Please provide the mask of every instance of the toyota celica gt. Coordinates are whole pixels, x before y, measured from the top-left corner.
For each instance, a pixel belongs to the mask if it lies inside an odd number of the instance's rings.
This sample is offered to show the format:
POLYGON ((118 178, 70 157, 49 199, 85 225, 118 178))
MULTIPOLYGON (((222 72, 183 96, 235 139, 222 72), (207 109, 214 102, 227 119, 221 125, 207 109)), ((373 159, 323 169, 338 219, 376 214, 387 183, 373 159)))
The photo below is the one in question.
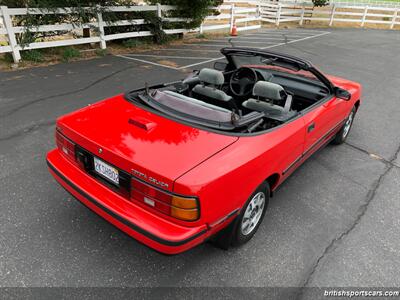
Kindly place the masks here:
POLYGON ((55 134, 57 148, 48 153, 47 162, 50 172, 63 187, 86 206, 138 241, 162 253, 175 254, 185 251, 207 240, 211 240, 223 248, 244 243, 251 239, 263 220, 270 198, 277 187, 312 154, 328 143, 341 144, 347 137, 360 104, 361 86, 355 82, 323 74, 308 61, 284 54, 256 49, 229 47, 220 50, 227 60, 216 62, 213 68, 203 68, 180 81, 149 86, 110 98, 61 117, 57 120, 55 134))

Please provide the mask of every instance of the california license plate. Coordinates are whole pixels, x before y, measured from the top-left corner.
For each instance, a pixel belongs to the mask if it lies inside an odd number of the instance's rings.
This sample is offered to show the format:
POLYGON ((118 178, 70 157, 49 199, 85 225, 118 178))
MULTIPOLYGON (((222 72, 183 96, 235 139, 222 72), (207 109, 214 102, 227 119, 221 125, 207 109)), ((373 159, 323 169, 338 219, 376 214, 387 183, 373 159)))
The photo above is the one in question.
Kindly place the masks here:
POLYGON ((94 158, 94 166, 95 172, 109 180, 114 183, 118 185, 119 183, 119 174, 118 170, 101 160, 95 157, 94 158))

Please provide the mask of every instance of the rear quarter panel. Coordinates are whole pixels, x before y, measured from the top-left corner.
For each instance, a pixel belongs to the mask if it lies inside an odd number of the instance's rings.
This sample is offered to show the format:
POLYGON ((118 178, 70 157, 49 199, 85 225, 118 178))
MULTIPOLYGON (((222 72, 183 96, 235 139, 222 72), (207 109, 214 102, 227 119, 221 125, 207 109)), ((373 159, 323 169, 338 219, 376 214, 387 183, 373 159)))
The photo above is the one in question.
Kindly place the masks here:
MULTIPOLYGON (((174 191, 178 193, 199 195, 202 222, 213 224, 230 213, 234 210, 242 207, 253 192, 266 178, 275 173, 282 174, 283 170, 300 156, 302 152, 305 132, 303 119, 299 118, 270 132, 254 136, 240 137, 238 141, 213 156, 189 172, 177 179, 174 184, 174 191)), ((281 175, 278 184, 284 179, 281 175)))

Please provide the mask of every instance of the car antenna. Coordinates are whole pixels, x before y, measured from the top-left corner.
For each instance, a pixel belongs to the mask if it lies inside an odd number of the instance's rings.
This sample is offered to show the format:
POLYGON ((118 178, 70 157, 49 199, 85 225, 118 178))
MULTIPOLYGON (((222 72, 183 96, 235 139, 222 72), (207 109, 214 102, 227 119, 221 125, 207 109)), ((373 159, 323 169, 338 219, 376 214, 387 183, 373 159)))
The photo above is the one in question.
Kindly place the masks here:
POLYGON ((235 47, 235 46, 232 40, 234 39, 231 38, 227 41, 230 43, 231 47, 235 47))

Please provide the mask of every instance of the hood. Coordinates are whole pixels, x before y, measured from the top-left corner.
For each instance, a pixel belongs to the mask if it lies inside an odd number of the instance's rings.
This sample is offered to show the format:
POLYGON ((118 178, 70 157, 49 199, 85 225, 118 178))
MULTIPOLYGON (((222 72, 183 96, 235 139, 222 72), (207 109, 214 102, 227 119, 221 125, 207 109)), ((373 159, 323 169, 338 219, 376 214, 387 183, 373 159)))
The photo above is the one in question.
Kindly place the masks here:
POLYGON ((120 95, 84 108, 78 111, 62 117, 57 122, 57 126, 66 136, 79 145, 102 159, 131 174, 135 174, 143 179, 153 183, 158 181, 168 184, 163 187, 172 190, 174 181, 179 177, 217 152, 237 141, 238 137, 227 136, 191 127, 157 115, 141 108, 126 100, 123 95, 120 95), (99 148, 103 149, 100 154, 99 148))

